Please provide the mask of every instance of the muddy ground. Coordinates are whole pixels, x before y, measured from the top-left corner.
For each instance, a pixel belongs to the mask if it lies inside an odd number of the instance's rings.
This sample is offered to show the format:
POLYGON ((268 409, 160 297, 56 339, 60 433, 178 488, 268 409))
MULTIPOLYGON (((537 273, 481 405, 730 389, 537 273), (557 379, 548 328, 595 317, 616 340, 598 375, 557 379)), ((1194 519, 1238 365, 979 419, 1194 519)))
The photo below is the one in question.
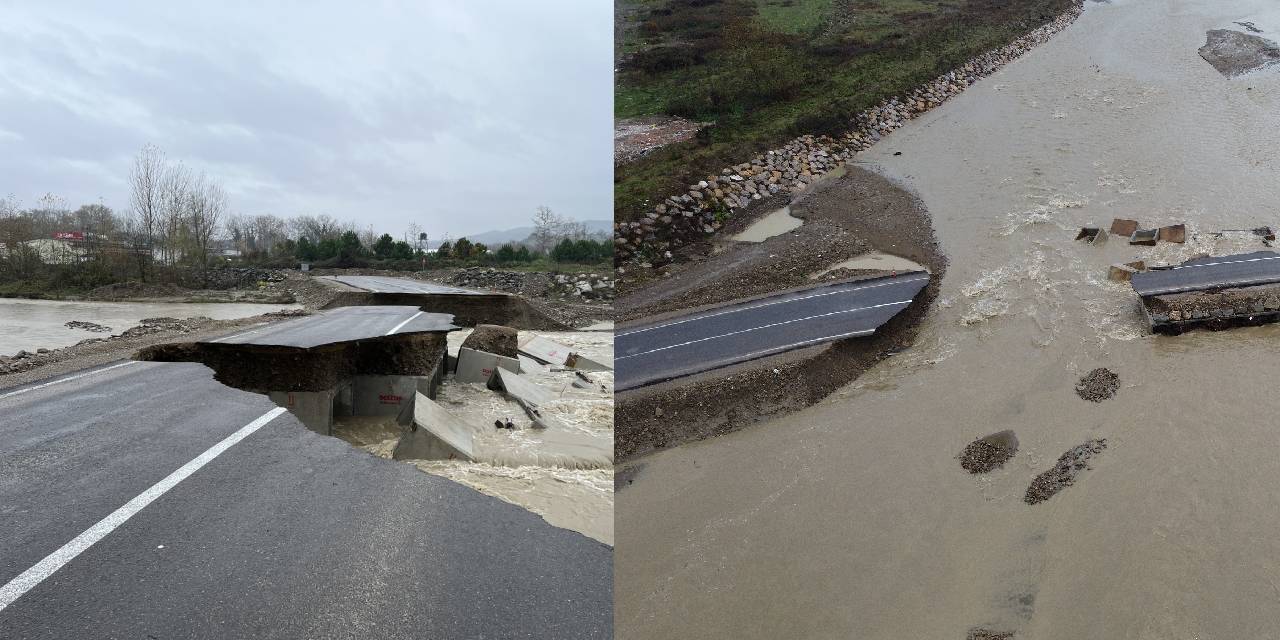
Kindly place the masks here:
MULTIPOLYGON (((816 283, 810 276, 838 262, 873 250, 904 257, 927 267, 935 277, 914 303, 871 336, 787 353, 707 373, 616 394, 615 446, 617 459, 624 460, 658 449, 723 434, 814 404, 880 361, 913 343, 917 323, 934 300, 947 263, 937 246, 928 212, 913 194, 866 168, 851 165, 846 174, 817 184, 791 202, 791 214, 805 221, 798 229, 759 243, 725 242, 720 250, 709 244, 684 248, 689 259, 663 268, 660 278, 642 283, 632 279, 615 302, 618 321, 652 320, 677 311, 695 309, 816 283)), ((730 222, 719 237, 729 237, 787 201, 765 200, 730 222)), ((823 280, 880 272, 846 272, 829 273, 823 280)))

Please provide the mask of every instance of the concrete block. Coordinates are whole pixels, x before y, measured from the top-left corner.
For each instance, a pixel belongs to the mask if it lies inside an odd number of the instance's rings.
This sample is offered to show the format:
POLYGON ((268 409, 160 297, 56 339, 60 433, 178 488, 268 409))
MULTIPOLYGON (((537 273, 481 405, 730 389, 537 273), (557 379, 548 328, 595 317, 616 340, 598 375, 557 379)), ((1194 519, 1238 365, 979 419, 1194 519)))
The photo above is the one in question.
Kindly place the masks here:
POLYGON ((1111 222, 1110 233, 1122 236, 1131 236, 1134 232, 1138 230, 1139 224, 1136 220, 1116 218, 1111 222))
POLYGON ((575 369, 586 371, 613 371, 612 367, 604 363, 596 361, 576 353, 571 353, 565 365, 575 369))
POLYGON ((533 335, 521 342, 519 346, 519 352, 524 354, 541 363, 560 366, 565 365, 572 352, 570 347, 541 336, 533 335))
POLYGON ((320 391, 273 391, 268 393, 268 397, 278 405, 285 408, 309 429, 324 435, 332 435, 333 413, 336 390, 331 389, 320 391))
POLYGON ((415 393, 430 387, 430 376, 366 375, 353 376, 351 381, 352 415, 363 416, 398 415, 405 404, 411 403, 415 393))
POLYGON ((473 461, 475 454, 475 428, 460 420, 422 393, 416 393, 413 397, 413 422, 406 428, 393 453, 393 458, 397 460, 413 459, 436 460, 460 459, 473 461))
POLYGON ((555 392, 535 383, 527 377, 502 369, 498 369, 493 379, 493 386, 520 400, 530 403, 536 406, 555 400, 558 396, 555 392))
POLYGON ((1122 264, 1114 264, 1109 267, 1108 280, 1124 282, 1130 281, 1136 270, 1128 265, 1122 264))
POLYGON ((455 381, 466 383, 476 383, 487 384, 496 369, 501 368, 518 374, 520 370, 519 360, 502 356, 495 354, 462 347, 457 358, 457 368, 455 372, 455 381))
POLYGON ((1159 230, 1157 229, 1136 230, 1130 237, 1129 242, 1130 245, 1137 245, 1154 246, 1157 242, 1159 230))
POLYGON ((1158 239, 1161 241, 1177 243, 1185 243, 1186 235, 1186 231, 1185 224, 1177 224, 1168 226, 1160 227, 1158 231, 1158 239))
POLYGON ((1082 227, 1074 240, 1083 240, 1088 243, 1092 244, 1104 242, 1107 236, 1107 232, 1098 227, 1082 227))

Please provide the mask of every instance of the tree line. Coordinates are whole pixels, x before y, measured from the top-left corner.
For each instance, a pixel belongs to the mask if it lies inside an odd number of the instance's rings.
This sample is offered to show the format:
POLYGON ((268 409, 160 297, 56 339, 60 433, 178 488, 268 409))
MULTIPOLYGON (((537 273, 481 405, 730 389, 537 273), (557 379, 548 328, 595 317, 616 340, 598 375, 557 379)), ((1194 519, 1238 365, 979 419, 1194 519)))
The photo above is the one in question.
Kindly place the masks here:
POLYGON ((524 240, 493 247, 464 238, 445 238, 432 246, 428 233, 416 224, 408 224, 400 239, 326 215, 300 215, 287 218, 266 214, 251 215, 232 213, 227 192, 217 180, 168 159, 156 146, 147 145, 136 155, 129 176, 129 210, 120 213, 101 202, 70 209, 61 197, 48 193, 35 206, 23 208, 14 197, 0 198, 0 280, 21 280, 53 275, 59 277, 59 286, 85 287, 127 280, 187 282, 213 266, 231 263, 288 268, 304 261, 320 267, 375 266, 400 270, 474 264, 517 264, 543 261, 593 263, 611 261, 612 243, 606 235, 590 235, 581 223, 563 218, 544 206, 533 214, 533 232, 524 240))

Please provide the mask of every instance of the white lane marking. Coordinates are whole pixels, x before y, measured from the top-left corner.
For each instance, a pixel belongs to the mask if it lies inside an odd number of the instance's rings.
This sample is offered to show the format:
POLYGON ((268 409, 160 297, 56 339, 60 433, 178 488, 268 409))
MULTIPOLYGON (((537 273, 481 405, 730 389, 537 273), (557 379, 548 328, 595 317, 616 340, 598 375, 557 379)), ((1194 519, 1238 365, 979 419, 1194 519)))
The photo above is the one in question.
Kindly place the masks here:
POLYGON ((423 311, 419 311, 409 318, 405 320, 389 331, 385 335, 390 335, 394 334, 406 325, 424 313, 423 311))
MULTIPOLYGON (((253 329, 237 334, 222 337, 208 341, 214 343, 241 337, 258 332, 258 328, 253 329)), ((251 326, 255 327, 261 327, 269 323, 259 323, 251 326)))
POLYGON ((1237 264, 1252 262, 1280 259, 1280 255, 1275 256, 1241 260, 1216 262, 1200 264, 1186 265, 1182 265, 1174 267, 1169 270, 1175 270, 1206 267, 1222 265, 1237 264))
POLYGON ((898 284, 902 284, 930 279, 928 275, 924 277, 905 280, 896 280, 853 288, 814 294, 770 302, 713 313, 706 314, 622 333, 615 333, 615 339, 626 336, 676 325, 734 313, 776 305, 802 301, 815 298, 898 284))
POLYGON ((110 514, 9 582, 0 587, 0 612, 30 590, 127 521, 148 505, 232 446, 258 430, 276 417, 285 412, 286 408, 276 408, 268 412, 211 447, 110 514))
POLYGON ((0 400, 63 383, 72 381, 94 375, 110 370, 141 363, 138 361, 128 361, 76 375, 21 389, 7 393, 0 394, 0 400))
POLYGON ((884 307, 910 304, 911 300, 901 301, 843 310, 788 320, 712 336, 697 339, 653 349, 643 352, 616 357, 614 361, 644 355, 710 340, 737 335, 753 331, 809 320, 859 311, 884 307))

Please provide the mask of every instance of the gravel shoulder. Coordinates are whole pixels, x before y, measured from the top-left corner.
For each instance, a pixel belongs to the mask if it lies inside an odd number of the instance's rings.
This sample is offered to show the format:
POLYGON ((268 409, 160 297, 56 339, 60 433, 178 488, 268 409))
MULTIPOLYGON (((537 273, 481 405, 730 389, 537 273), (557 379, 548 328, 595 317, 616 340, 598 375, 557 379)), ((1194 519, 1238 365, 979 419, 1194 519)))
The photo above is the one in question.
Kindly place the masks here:
MULTIPOLYGON (((885 357, 912 344, 917 325, 936 295, 947 264, 937 245, 928 214, 918 197, 865 167, 850 166, 845 174, 818 183, 791 202, 791 215, 805 221, 799 228, 759 243, 724 242, 717 247, 708 243, 686 248, 685 259, 664 267, 658 280, 625 283, 615 305, 620 328, 634 322, 825 281, 880 275, 880 271, 835 270, 818 280, 809 277, 836 263, 874 250, 903 257, 925 266, 935 277, 913 304, 868 338, 840 341, 829 345, 790 352, 691 377, 617 393, 615 448, 620 461, 661 448, 716 436, 813 404, 854 379, 885 357)), ((773 199, 759 203, 727 225, 725 238, 786 203, 773 199)))

